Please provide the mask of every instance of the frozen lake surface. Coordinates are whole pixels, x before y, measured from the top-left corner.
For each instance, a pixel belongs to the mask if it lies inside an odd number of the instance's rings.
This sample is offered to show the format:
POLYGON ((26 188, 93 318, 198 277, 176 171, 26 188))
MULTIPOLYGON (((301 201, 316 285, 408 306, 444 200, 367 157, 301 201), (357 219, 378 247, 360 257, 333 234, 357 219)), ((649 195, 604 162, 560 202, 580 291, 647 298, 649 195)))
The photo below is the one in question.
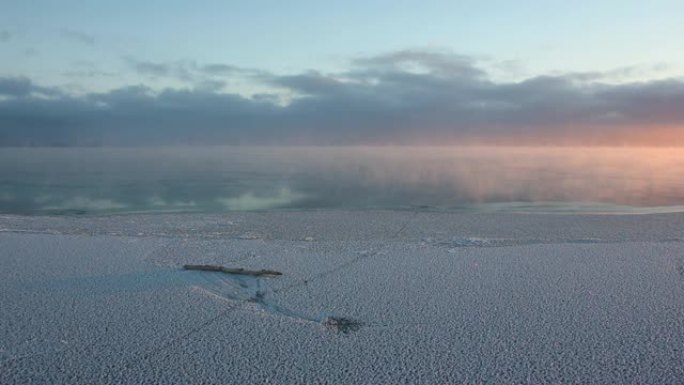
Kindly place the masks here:
POLYGON ((323 210, 209 214, 172 214, 69 217, 0 216, 0 384, 78 384, 139 383, 270 384, 319 383, 339 384, 570 383, 679 383, 684 374, 684 214, 637 215, 547 215, 323 210), (283 276, 260 278, 181 270, 182 264, 205 264, 282 271, 283 276))

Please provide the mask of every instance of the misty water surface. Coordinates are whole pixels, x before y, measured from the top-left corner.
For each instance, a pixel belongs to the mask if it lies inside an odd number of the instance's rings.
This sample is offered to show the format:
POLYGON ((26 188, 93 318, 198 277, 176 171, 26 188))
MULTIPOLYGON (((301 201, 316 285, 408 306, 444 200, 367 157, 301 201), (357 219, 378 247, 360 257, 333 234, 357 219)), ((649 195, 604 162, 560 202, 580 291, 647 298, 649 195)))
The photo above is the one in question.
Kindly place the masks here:
POLYGON ((378 208, 401 209, 626 212, 655 211, 679 211, 684 202, 684 150, 665 148, 634 148, 414 147, 169 147, 161 148, 0 148, 0 212, 22 214, 74 214, 128 212, 160 212, 179 211, 212 212, 243 210, 331 208, 378 208))

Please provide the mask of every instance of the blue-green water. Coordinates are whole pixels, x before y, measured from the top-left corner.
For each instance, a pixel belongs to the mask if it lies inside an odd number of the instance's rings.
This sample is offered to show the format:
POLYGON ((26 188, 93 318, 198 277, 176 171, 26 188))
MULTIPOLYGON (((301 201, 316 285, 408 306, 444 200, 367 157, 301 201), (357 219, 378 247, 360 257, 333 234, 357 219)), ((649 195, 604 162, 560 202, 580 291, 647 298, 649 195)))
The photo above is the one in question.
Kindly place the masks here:
POLYGON ((300 209, 334 208, 359 209, 373 208, 496 211, 581 212, 639 212, 680 211, 684 201, 684 150, 656 148, 568 148, 398 147, 167 147, 163 148, 0 148, 0 213, 21 214, 93 214, 149 212, 215 212, 239 210, 300 209))

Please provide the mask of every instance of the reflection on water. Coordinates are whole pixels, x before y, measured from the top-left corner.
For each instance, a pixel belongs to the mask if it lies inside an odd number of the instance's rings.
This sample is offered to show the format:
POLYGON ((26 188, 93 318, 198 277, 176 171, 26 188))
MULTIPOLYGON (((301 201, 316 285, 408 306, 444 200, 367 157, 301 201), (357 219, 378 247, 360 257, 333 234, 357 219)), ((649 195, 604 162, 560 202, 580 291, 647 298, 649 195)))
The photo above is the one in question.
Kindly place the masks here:
POLYGON ((0 148, 0 212, 28 214, 45 213, 76 213, 253 210, 287 208, 421 208, 477 210, 558 211, 678 211, 684 203, 684 149, 655 148, 391 147, 183 147, 175 148, 0 148))

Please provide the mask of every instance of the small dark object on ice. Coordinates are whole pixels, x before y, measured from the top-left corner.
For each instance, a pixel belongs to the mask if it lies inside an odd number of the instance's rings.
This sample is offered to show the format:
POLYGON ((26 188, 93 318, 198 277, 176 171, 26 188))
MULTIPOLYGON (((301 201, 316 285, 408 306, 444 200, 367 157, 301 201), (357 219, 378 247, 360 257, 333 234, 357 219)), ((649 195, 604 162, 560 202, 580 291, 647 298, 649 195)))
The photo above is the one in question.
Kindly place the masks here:
POLYGON ((326 317, 322 323, 326 329, 338 332, 345 333, 345 334, 350 332, 357 331, 362 327, 362 322, 357 320, 341 317, 326 317))
POLYGON ((277 271, 264 269, 260 270, 248 270, 241 268, 228 268, 218 265, 184 265, 182 269, 189 270, 194 270, 216 272, 220 272, 230 274, 244 275, 257 276, 278 276, 283 274, 277 271))
POLYGON ((266 293, 262 291, 257 291, 253 297, 247 299, 248 302, 259 303, 264 303, 264 301, 266 293))

